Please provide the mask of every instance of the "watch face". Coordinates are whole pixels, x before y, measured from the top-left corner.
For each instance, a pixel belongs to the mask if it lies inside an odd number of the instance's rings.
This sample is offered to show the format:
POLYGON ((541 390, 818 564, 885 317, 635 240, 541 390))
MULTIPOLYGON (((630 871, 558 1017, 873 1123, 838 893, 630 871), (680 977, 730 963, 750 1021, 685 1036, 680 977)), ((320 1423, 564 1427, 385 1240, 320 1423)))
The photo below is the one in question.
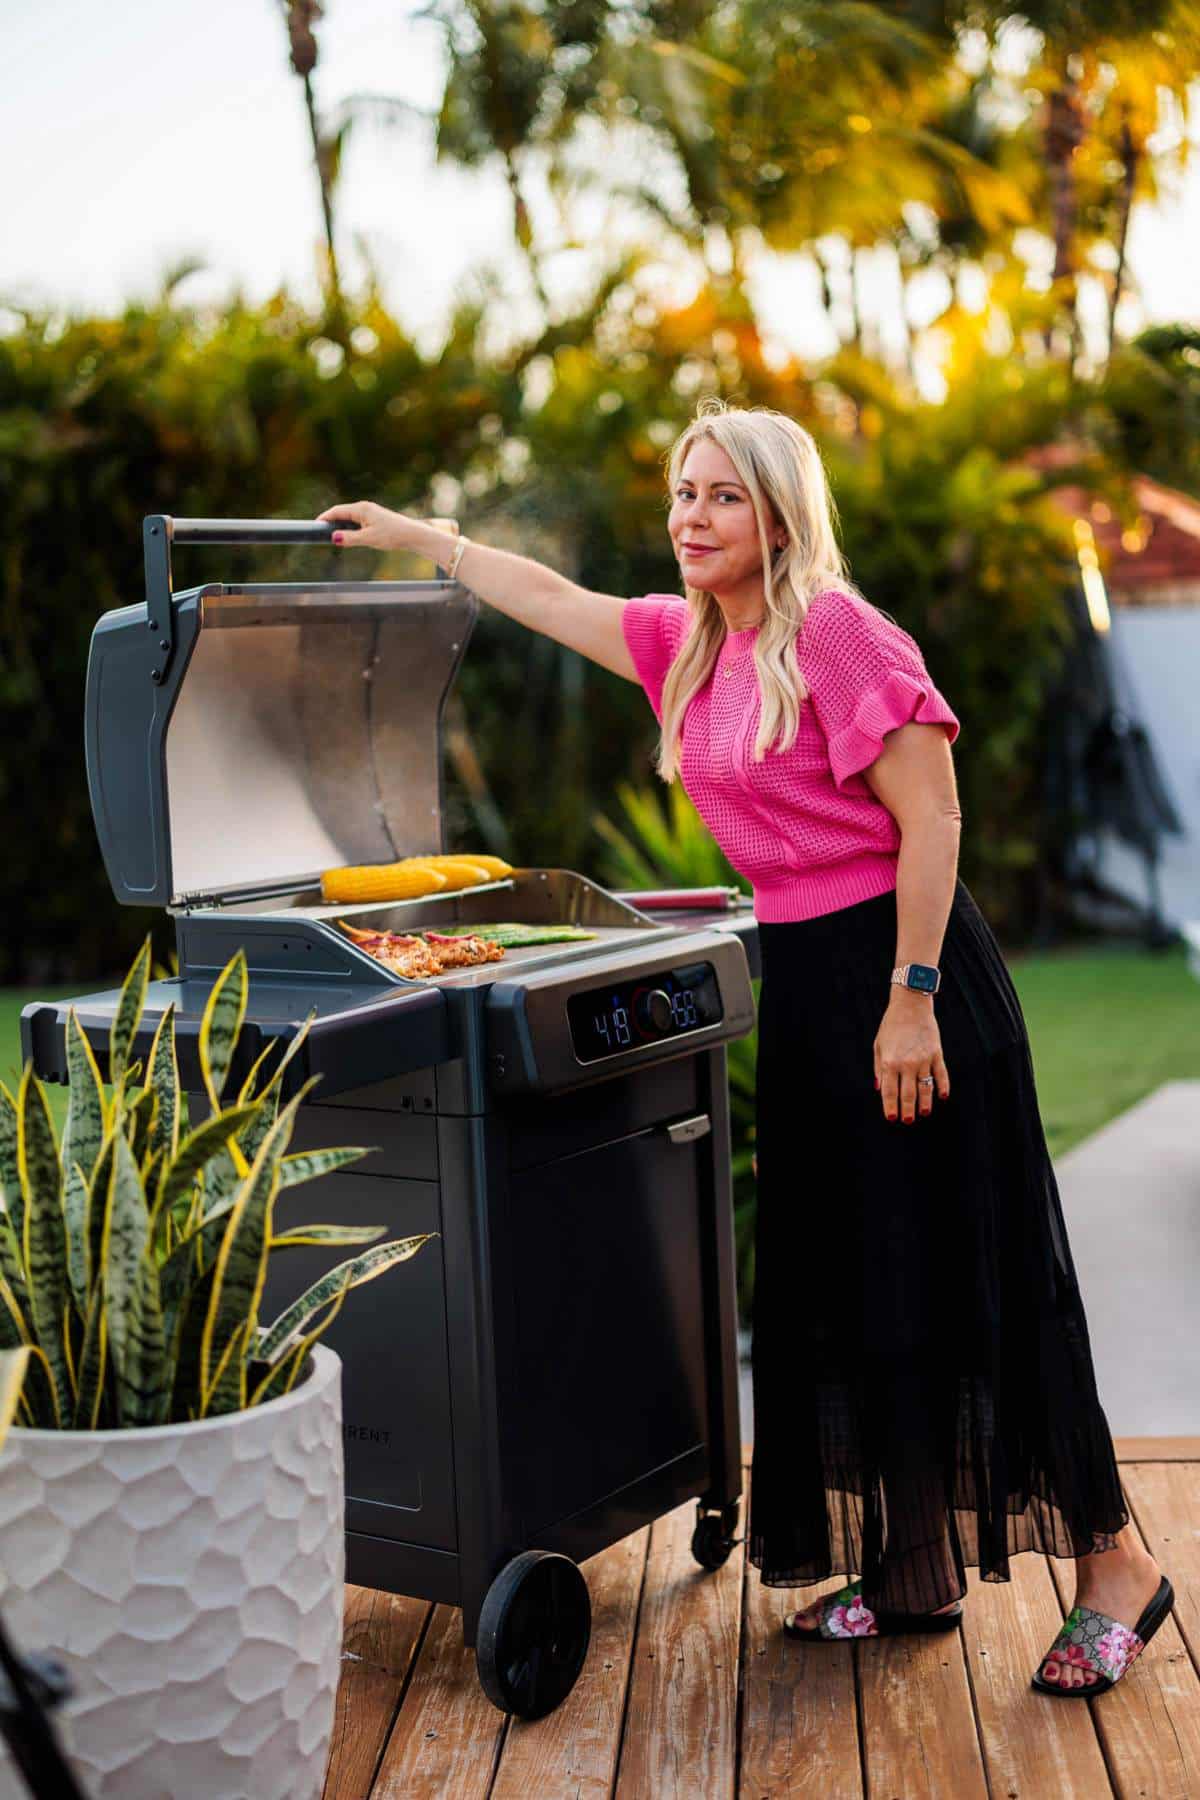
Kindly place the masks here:
POLYGON ((938 972, 935 968, 925 965, 914 964, 910 966, 907 985, 920 991, 932 993, 936 991, 938 984, 938 972))

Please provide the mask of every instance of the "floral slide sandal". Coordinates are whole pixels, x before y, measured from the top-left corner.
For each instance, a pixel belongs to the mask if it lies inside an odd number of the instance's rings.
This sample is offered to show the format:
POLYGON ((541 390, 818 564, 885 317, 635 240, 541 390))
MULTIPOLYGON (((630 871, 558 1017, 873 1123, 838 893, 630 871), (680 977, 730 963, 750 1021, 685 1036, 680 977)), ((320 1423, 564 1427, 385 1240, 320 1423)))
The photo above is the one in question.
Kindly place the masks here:
POLYGON ((1110 1690, 1119 1681, 1146 1646, 1174 1606, 1175 1593, 1166 1575, 1132 1630, 1107 1615, 1085 1606, 1076 1605, 1066 1618, 1059 1633, 1031 1680, 1031 1686, 1039 1691, 1065 1698, 1092 1698, 1110 1690), (1066 1684, 1067 1670, 1082 1671, 1083 1681, 1066 1684), (1048 1680, 1043 1672, 1048 1667, 1052 1673, 1048 1680))
POLYGON ((963 1608, 960 1603, 947 1613, 913 1614, 881 1610, 875 1613, 863 1603, 861 1598, 862 1578, 858 1577, 839 1592, 823 1599, 816 1629, 806 1629, 795 1624, 796 1612, 785 1615, 783 1629, 785 1636, 802 1641, 816 1642, 911 1633, 939 1632, 955 1628, 960 1623, 963 1608))

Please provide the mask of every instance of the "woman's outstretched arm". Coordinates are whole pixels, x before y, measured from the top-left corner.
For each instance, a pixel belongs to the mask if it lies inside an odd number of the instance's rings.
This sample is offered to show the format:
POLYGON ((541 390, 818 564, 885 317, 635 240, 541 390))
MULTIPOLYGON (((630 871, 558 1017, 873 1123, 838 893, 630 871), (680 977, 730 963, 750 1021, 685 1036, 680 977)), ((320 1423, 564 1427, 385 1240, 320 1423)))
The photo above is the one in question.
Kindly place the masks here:
MULTIPOLYGON (((534 559, 470 540, 458 564, 457 577, 483 600, 515 620, 559 642, 634 683, 639 679, 622 631, 623 598, 587 590, 534 559)), ((326 522, 350 521, 358 525, 358 531, 346 536, 350 544, 382 550, 407 549, 444 566, 451 552, 446 532, 438 527, 371 502, 337 503, 318 516, 326 522)))

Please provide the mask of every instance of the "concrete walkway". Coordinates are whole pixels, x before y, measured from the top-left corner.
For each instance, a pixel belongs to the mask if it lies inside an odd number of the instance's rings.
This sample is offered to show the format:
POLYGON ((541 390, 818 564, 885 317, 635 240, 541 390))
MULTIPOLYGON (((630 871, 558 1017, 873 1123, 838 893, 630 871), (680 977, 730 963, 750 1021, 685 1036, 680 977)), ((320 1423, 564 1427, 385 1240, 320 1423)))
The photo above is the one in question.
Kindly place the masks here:
MULTIPOLYGON (((1200 1436, 1200 1143, 1200 1081, 1174 1081, 1165 1084, 1058 1159, 1055 1165, 1071 1249, 1084 1301, 1100 1397, 1113 1437, 1200 1436)), ((742 1440, 752 1442, 753 1424, 748 1362, 743 1361, 741 1390, 742 1440)))
POLYGON ((1167 1082, 1058 1160, 1056 1168, 1071 1247, 1085 1305, 1100 1397, 1114 1437, 1200 1435, 1200 1110, 1200 1080, 1167 1082))

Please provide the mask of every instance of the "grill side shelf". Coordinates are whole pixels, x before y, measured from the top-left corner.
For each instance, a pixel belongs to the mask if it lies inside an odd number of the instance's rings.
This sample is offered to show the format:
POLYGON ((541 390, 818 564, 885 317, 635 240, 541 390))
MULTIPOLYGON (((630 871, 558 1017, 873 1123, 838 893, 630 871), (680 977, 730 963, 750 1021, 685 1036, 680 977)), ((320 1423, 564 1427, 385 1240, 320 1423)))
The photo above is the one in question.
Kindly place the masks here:
MULTIPOLYGON (((319 1099, 453 1060, 456 1034, 443 993, 435 989, 413 991, 343 990, 333 994, 304 987, 251 982, 247 1013, 225 1088, 226 1097, 235 1094, 257 1056, 274 1039, 280 1055, 315 1006, 317 1013, 304 1046, 288 1066, 283 1085, 285 1099, 312 1075, 320 1075, 319 1099)), ((30 1003, 21 1013, 22 1058, 32 1057, 36 1074, 45 1081, 66 1082, 65 1028, 68 1010, 72 1006, 106 1076, 109 1033, 120 992, 113 990, 72 1000, 30 1003)), ((150 983, 143 1020, 132 1050, 133 1059, 146 1059, 161 1015, 170 1001, 176 1004, 176 1037, 182 1087, 189 1092, 201 1090, 198 1040, 207 985, 170 980, 150 983)))

